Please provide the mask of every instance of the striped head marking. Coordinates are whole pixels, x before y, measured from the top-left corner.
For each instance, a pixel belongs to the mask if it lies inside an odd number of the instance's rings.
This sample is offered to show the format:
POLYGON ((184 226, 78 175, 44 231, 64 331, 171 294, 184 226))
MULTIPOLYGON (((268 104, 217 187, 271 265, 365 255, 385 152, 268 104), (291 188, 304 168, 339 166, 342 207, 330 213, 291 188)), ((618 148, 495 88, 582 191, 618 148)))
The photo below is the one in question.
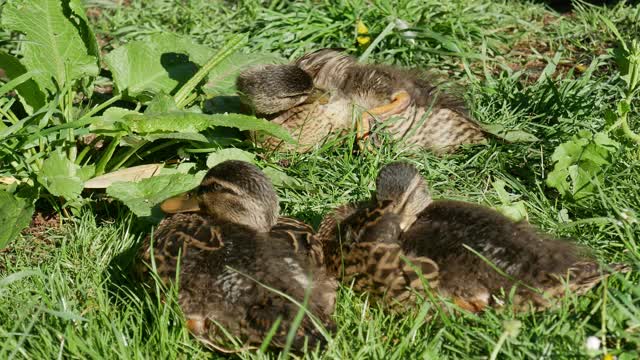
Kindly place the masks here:
POLYGON ((253 108, 256 113, 261 114, 274 114, 294 107, 302 103, 306 100, 313 89, 313 81, 310 75, 295 65, 259 65, 245 70, 241 72, 236 80, 236 87, 239 93, 241 101, 253 108))
POLYGON ((277 221, 279 210, 278 198, 273 185, 263 172, 254 165, 243 161, 229 160, 216 165, 207 172, 196 192, 200 210, 215 218, 246 225, 258 231, 268 231, 277 221))
POLYGON ((403 231, 407 229, 415 220, 418 214, 428 206, 431 201, 429 190, 424 180, 416 168, 411 164, 404 162, 394 162, 384 166, 380 171, 376 179, 376 197, 377 201, 389 201, 393 202, 393 212, 397 214, 402 218, 400 226, 403 231))

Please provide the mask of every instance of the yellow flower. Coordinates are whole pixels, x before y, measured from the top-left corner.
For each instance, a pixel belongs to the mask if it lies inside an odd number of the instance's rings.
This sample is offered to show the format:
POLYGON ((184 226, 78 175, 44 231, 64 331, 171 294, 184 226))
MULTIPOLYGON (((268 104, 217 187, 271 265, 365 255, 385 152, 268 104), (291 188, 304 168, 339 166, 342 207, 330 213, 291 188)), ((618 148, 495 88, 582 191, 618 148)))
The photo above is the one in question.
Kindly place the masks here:
POLYGON ((577 72, 583 73, 589 68, 586 65, 582 64, 578 64, 574 67, 579 71, 577 72))
POLYGON ((369 35, 369 31, 366 25, 360 20, 358 20, 356 28, 357 33, 357 37, 356 39, 359 45, 364 46, 370 43, 371 39, 369 35))
POLYGON ((610 354, 607 354, 603 356, 603 360, 615 360, 615 356, 614 356, 610 354))

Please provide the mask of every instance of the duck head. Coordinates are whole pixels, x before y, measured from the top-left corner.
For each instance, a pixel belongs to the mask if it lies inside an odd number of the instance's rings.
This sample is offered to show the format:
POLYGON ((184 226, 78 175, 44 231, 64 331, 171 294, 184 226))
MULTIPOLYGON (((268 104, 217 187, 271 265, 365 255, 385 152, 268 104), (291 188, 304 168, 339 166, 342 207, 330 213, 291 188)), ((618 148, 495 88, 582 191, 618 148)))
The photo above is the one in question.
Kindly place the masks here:
POLYGON ((401 217, 400 227, 403 232, 415 221, 419 213, 427 207, 432 201, 427 184, 414 166, 405 162, 394 162, 384 166, 380 171, 376 179, 376 200, 380 202, 392 202, 393 211, 401 217))
POLYGON ((279 211, 278 197, 272 184, 265 174, 256 166, 243 161, 229 160, 215 166, 209 170, 198 187, 191 192, 168 199, 161 204, 161 209, 166 213, 172 213, 194 211, 199 211, 216 220, 241 224, 261 232, 267 232, 277 222, 279 211))
POLYGON ((236 81, 236 87, 240 94, 241 101, 246 104, 252 107, 257 114, 271 115, 292 108, 306 101, 313 90, 313 80, 307 73, 298 67, 293 65, 260 65, 248 69, 240 73, 236 81))

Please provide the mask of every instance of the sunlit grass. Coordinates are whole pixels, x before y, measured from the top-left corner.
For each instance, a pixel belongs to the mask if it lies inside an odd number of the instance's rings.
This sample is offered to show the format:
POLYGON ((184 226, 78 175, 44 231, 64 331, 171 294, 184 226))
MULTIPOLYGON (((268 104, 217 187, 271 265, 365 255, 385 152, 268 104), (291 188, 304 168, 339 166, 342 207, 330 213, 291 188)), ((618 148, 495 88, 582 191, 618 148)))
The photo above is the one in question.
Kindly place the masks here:
MULTIPOLYGON (((570 237, 592 248, 602 261, 629 261, 640 268, 640 167, 637 150, 626 142, 604 170, 605 176, 595 195, 581 203, 564 199, 545 184, 554 148, 580 130, 602 131, 606 125, 604 114, 621 97, 621 81, 609 51, 616 43, 596 15, 607 16, 628 38, 637 33, 640 8, 621 5, 608 9, 580 5, 570 18, 554 13, 535 2, 455 1, 444 4, 434 1, 343 1, 271 2, 261 1, 220 2, 204 1, 133 0, 127 7, 109 5, 110 1, 84 1, 103 9, 95 24, 98 35, 112 38, 109 48, 154 32, 175 31, 215 48, 221 46, 229 33, 247 31, 251 36, 246 52, 274 52, 290 58, 323 46, 346 47, 356 55, 365 50, 356 44, 356 20, 363 20, 374 39, 395 17, 407 23, 415 36, 395 31, 381 40, 369 60, 427 68, 445 75, 466 86, 464 93, 478 121, 526 131, 537 136, 540 142, 503 144, 497 142, 441 157, 424 152, 401 151, 391 144, 377 151, 354 155, 349 146, 331 143, 309 154, 266 154, 261 161, 276 166, 301 182, 302 188, 279 188, 283 214, 296 216, 317 226, 322 216, 339 204, 369 198, 380 166, 392 160, 405 159, 417 165, 437 198, 455 198, 491 206, 501 204, 492 182, 503 179, 509 192, 524 203, 531 223, 555 235, 570 237), (554 72, 546 66, 558 53, 560 61, 554 72), (539 77, 548 69, 547 79, 539 77)), ((170 296, 165 303, 148 294, 129 275, 127 265, 148 227, 131 218, 123 206, 97 219, 91 210, 41 239, 23 236, 0 254, 0 358, 218 358, 187 335, 179 310, 170 296)), ((496 348, 507 320, 519 320, 523 325, 517 337, 506 337, 497 358, 574 358, 603 357, 604 349, 589 354, 584 345, 588 335, 603 339, 606 350, 622 359, 638 359, 640 346, 640 296, 637 272, 622 278, 614 277, 586 297, 566 299, 559 309, 540 314, 513 314, 509 309, 488 312, 480 316, 447 311, 435 316, 435 305, 428 301, 406 314, 391 314, 369 304, 366 297, 341 287, 335 318, 339 327, 329 348, 305 355, 311 358, 398 358, 488 358, 496 348)), ((640 123, 637 99, 630 121, 637 131, 640 123)), ((263 357, 253 352, 237 354, 244 359, 263 357)))

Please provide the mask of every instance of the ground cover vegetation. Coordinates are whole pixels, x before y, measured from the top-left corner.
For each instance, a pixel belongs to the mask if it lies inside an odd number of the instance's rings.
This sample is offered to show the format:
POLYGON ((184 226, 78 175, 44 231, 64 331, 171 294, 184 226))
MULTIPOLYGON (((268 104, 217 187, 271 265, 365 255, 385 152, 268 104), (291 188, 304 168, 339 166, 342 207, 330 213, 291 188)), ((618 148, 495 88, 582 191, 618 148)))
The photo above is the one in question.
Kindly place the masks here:
MULTIPOLYGON (((171 290, 165 302, 147 294, 129 275, 129 266, 139 243, 161 216, 157 205, 164 199, 196 186, 205 169, 229 158, 253 161, 269 175, 279 190, 282 212, 317 226, 323 215, 342 203, 369 198, 379 167, 393 160, 404 159, 417 165, 437 198, 462 199, 496 208, 515 219, 525 219, 553 235, 570 237, 592 248, 601 260, 631 262, 636 272, 613 277, 587 297, 568 297, 559 309, 541 314, 515 314, 508 309, 476 315, 438 311, 429 299, 404 316, 387 313, 344 285, 340 290, 336 314, 338 329, 326 349, 302 355, 309 358, 600 358, 637 359, 640 355, 640 293, 637 270, 640 266, 640 146, 640 6, 625 2, 601 7, 578 2, 561 14, 541 2, 525 1, 288 1, 48 0, 8 0, 0 4, 0 358, 218 358, 188 335, 171 290), (259 63, 283 62, 322 47, 343 47, 364 61, 422 67, 442 75, 464 88, 463 94, 475 118, 495 130, 507 131, 514 143, 493 143, 440 157, 427 152, 406 151, 391 143, 375 151, 355 153, 351 143, 332 139, 308 154, 267 153, 244 139, 243 130, 258 130, 294 142, 287 132, 263 119, 241 114, 233 83, 239 68, 259 63), (598 348, 584 346, 590 336, 602 342, 598 348)), ((290 355, 262 351, 237 353, 242 358, 276 358, 290 355)))

